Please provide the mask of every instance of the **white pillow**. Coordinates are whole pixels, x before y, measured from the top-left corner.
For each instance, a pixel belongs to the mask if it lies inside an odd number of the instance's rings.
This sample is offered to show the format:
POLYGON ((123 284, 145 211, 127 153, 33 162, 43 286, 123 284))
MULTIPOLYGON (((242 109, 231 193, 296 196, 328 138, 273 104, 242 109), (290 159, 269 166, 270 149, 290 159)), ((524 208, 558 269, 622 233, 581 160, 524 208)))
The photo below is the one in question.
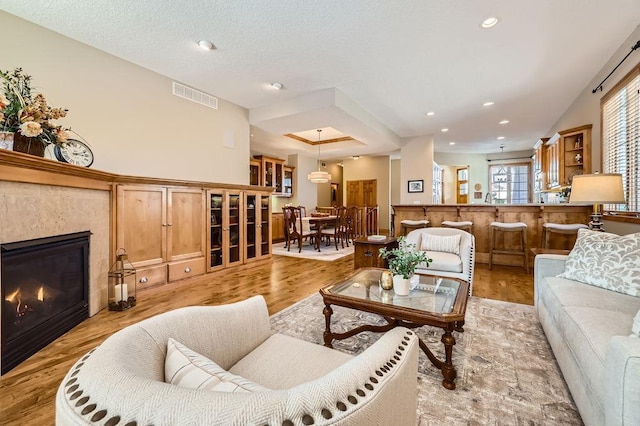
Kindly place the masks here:
POLYGON ((632 332, 635 336, 640 337, 640 309, 637 314, 635 316, 633 322, 632 328, 632 332))
POLYGON ((640 233, 621 236, 614 234, 584 229, 580 229, 573 249, 567 259, 564 272, 558 276, 633 296, 640 296, 640 233))
POLYGON ((459 234, 447 236, 444 236, 422 233, 421 238, 420 250, 425 251, 432 251, 453 253, 454 254, 459 255, 460 251, 460 245, 461 235, 459 234))
POLYGON ((170 337, 167 344, 167 352, 165 360, 165 382, 179 386, 194 389, 201 389, 220 392, 259 392, 268 391, 269 389, 234 374, 228 372, 211 360, 181 344, 170 337))

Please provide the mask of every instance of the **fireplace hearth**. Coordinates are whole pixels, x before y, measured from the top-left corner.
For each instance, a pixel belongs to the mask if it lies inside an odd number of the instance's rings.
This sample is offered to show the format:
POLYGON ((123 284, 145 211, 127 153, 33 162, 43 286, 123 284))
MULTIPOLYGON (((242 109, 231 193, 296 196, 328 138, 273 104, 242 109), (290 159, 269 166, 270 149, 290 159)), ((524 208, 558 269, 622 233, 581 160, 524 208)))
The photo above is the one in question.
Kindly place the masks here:
POLYGON ((89 241, 90 231, 0 245, 0 291, 2 307, 1 332, 1 374, 4 374, 88 317, 89 249, 89 241))

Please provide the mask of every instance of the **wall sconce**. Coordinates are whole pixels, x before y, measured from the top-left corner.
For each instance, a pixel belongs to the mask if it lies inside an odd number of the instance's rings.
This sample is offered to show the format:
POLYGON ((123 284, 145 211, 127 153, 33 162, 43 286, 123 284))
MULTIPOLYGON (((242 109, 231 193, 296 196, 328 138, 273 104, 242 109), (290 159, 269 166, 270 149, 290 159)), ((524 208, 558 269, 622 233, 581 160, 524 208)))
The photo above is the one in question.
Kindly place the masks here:
POLYGON ((136 271, 132 264, 129 262, 127 253, 125 249, 121 248, 116 251, 116 261, 111 267, 108 274, 109 310, 114 311, 124 311, 136 305, 136 271))

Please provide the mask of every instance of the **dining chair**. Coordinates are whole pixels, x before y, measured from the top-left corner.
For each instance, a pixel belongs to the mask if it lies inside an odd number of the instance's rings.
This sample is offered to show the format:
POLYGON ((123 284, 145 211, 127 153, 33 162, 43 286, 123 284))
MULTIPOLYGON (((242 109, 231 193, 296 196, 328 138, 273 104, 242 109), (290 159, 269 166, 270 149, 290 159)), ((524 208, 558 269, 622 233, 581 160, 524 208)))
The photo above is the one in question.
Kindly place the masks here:
POLYGON ((312 244, 314 243, 314 237, 316 236, 316 232, 310 229, 308 221, 303 221, 299 207, 285 207, 288 211, 285 215, 285 227, 287 230, 287 250, 290 251, 291 241, 298 241, 299 251, 300 253, 302 249, 302 242, 304 238, 309 237, 312 244))
POLYGON ((345 228, 344 225, 344 220, 346 213, 346 207, 338 207, 334 209, 334 214, 336 218, 333 226, 322 227, 321 232, 321 236, 326 238, 327 246, 330 244, 331 237, 333 237, 336 250, 338 250, 338 240, 342 240, 342 246, 344 249, 344 236, 343 236, 345 228))

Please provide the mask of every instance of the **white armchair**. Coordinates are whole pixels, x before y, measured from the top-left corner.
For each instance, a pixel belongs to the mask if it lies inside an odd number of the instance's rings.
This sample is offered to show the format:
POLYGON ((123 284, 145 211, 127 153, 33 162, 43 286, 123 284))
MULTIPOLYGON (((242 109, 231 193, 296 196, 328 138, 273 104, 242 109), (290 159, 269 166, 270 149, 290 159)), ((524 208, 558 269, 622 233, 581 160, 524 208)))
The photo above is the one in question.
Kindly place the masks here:
POLYGON ((406 237, 406 243, 415 244, 416 249, 424 251, 433 261, 428 267, 424 264, 419 265, 416 272, 426 275, 434 275, 461 279, 468 282, 470 296, 472 291, 475 259, 475 239, 474 235, 460 229, 433 227, 411 231, 406 237), (457 247, 451 246, 451 240, 457 241, 456 235, 460 236, 457 247), (446 240, 439 237, 455 237, 446 240))
POLYGON ((102 425, 147 424, 216 425, 388 424, 411 425, 416 424, 418 340, 412 331, 399 327, 388 332, 369 348, 355 357, 338 351, 280 334, 271 334, 267 306, 261 295, 230 305, 187 307, 161 314, 125 328, 111 336, 74 365, 61 383, 56 398, 56 425, 102 425), (169 337, 211 360, 226 370, 263 387, 259 391, 233 393, 183 387, 165 382, 165 360, 169 337))

